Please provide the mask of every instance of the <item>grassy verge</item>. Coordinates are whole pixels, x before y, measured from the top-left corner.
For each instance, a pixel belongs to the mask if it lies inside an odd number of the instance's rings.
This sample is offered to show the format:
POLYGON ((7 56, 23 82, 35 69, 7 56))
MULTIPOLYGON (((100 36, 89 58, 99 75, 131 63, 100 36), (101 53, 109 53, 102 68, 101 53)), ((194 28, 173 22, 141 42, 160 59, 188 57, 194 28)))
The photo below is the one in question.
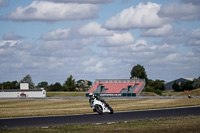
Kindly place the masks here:
MULTIPOLYGON (((50 91, 52 92, 47 92, 47 97, 85 97, 86 92, 56 92, 50 91)), ((188 96, 189 94, 193 96, 200 96, 200 87, 199 89, 195 89, 190 91, 184 92, 175 92, 172 90, 167 91, 163 91, 162 94, 164 96, 188 96)), ((141 92, 140 96, 159 96, 156 93, 150 92, 141 92)))
POLYGON ((151 92, 142 92, 141 91, 140 96, 160 96, 158 94, 151 92))
POLYGON ((163 94, 162 92, 163 96, 186 96, 190 95, 195 96, 200 96, 200 88, 197 89, 191 90, 192 91, 179 92, 175 92, 172 90, 167 91, 163 91, 163 94))
POLYGON ((61 133, 65 132, 88 133, 92 133, 96 132, 101 133, 107 132, 124 133, 128 132, 141 133, 167 133, 167 132, 171 133, 175 133, 179 132, 184 133, 192 133, 196 132, 196 133, 200 131, 200 125, 199 127, 200 120, 200 116, 196 117, 192 116, 188 117, 172 118, 164 118, 149 120, 138 120, 126 122, 121 122, 110 124, 111 123, 98 124, 100 125, 94 124, 73 124, 62 126, 55 126, 43 128, 39 127, 33 128, 26 128, 6 129, 0 129, 0 133, 34 133, 38 132, 43 133, 61 133))
MULTIPOLYGON (((49 99, 35 100, 26 99, 22 100, 0 100, 0 118, 20 117, 33 116, 46 116, 59 115, 63 115, 80 114, 93 113, 92 110, 89 105, 88 99, 72 99, 68 100, 60 99, 49 99)), ((162 108, 187 106, 200 105, 200 99, 110 99, 106 101, 113 107, 114 111, 125 111, 134 110, 153 109, 162 108)))
POLYGON ((85 97, 86 92, 47 92, 47 97, 85 97))

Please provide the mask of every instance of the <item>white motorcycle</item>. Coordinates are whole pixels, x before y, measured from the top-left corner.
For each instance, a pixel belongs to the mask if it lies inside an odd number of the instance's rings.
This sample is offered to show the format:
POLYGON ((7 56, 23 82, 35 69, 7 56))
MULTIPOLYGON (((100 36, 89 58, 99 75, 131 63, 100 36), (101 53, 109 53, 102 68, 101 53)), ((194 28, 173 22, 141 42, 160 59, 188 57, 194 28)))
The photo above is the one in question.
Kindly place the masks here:
POLYGON ((90 105, 93 109, 94 112, 96 112, 101 115, 104 113, 108 113, 113 114, 114 112, 114 111, 108 103, 106 103, 106 101, 102 99, 101 99, 98 97, 92 94, 90 94, 89 97, 90 97, 89 101, 90 105))

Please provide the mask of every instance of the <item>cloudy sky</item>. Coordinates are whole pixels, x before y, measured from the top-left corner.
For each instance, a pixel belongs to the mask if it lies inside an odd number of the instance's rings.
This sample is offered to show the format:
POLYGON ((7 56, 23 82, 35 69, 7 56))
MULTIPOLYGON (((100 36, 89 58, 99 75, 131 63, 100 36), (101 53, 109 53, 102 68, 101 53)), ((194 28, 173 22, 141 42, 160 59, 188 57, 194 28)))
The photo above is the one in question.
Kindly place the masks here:
POLYGON ((138 64, 144 65, 149 79, 161 79, 167 81, 182 77, 189 78, 196 78, 200 76, 200 0, 117 0, 24 0, 0 0, 0 82, 17 80, 18 81, 28 74, 30 74, 35 84, 42 81, 46 81, 50 83, 60 82, 61 84, 72 74, 76 81, 80 79, 86 79, 92 81, 96 79, 129 79, 132 67, 138 64))

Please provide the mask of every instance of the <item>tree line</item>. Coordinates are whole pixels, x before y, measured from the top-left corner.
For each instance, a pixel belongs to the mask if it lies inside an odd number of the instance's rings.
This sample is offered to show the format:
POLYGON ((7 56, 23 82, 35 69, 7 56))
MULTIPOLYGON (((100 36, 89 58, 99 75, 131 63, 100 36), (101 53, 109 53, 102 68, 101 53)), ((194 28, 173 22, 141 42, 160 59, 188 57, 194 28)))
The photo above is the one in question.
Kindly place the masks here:
MULTIPOLYGON (((162 91, 165 90, 165 84, 164 86, 165 81, 163 80, 154 80, 148 79, 145 69, 143 66, 138 64, 139 65, 134 66, 131 71, 131 77, 129 78, 136 78, 145 79, 146 83, 146 85, 144 89, 142 90, 145 92, 153 92, 159 95, 162 95, 162 91)), ((178 92, 180 91, 191 90, 195 89, 200 88, 200 77, 197 77, 199 78, 192 80, 194 81, 189 81, 179 84, 176 80, 172 86, 174 90, 174 91, 178 92)))
MULTIPOLYGON (((37 86, 35 86, 30 75, 26 75, 23 79, 18 82, 16 81, 11 81, 13 82, 8 81, 6 82, 0 83, 0 87, 2 87, 2 89, 19 89, 20 87, 20 83, 29 83, 29 87, 30 89, 39 88, 43 88, 48 91, 86 91, 92 86, 92 82, 87 80, 80 80, 76 81, 74 80, 72 75, 69 76, 63 84, 57 82, 54 84, 50 84, 49 86, 48 82, 44 81, 40 82, 37 86)), ((159 95, 162 95, 162 91, 165 90, 165 84, 164 86, 165 81, 163 80, 156 80, 148 79, 145 69, 142 65, 138 64, 139 65, 134 66, 131 71, 130 74, 131 75, 130 79, 134 78, 145 79, 146 83, 146 85, 143 91, 148 92, 153 92, 159 95)), ((175 81, 172 87, 173 87, 174 91, 179 91, 190 90, 200 88, 200 77, 196 79, 192 80, 194 81, 189 81, 180 84, 175 81)))
POLYGON ((47 81, 45 81, 39 82, 37 86, 35 86, 30 75, 28 74, 21 80, 19 82, 15 81, 10 82, 10 81, 5 82, 1 83, 0 82, 0 86, 2 90, 11 89, 20 89, 20 83, 29 83, 29 88, 32 89, 36 89, 43 88, 47 91, 86 91, 92 86, 92 82, 87 80, 80 80, 76 81, 74 80, 72 75, 69 76, 63 84, 56 82, 55 84, 51 84, 49 85, 47 81))
POLYGON ((200 88, 200 77, 196 79, 195 79, 192 81, 188 81, 183 83, 179 83, 176 81, 174 82, 172 86, 174 90, 178 92, 182 91, 191 90, 195 89, 200 88))

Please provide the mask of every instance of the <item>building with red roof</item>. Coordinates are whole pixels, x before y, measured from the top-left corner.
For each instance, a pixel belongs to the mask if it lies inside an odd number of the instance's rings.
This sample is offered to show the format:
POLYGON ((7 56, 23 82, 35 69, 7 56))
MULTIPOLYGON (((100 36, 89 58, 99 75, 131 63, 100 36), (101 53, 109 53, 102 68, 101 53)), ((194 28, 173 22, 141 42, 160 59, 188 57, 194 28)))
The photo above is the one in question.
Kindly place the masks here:
POLYGON ((96 79, 93 85, 89 90, 86 95, 87 96, 90 94, 88 93, 93 93, 97 95, 104 96, 136 96, 140 95, 140 92, 144 89, 145 85, 145 80, 143 79, 96 79))

